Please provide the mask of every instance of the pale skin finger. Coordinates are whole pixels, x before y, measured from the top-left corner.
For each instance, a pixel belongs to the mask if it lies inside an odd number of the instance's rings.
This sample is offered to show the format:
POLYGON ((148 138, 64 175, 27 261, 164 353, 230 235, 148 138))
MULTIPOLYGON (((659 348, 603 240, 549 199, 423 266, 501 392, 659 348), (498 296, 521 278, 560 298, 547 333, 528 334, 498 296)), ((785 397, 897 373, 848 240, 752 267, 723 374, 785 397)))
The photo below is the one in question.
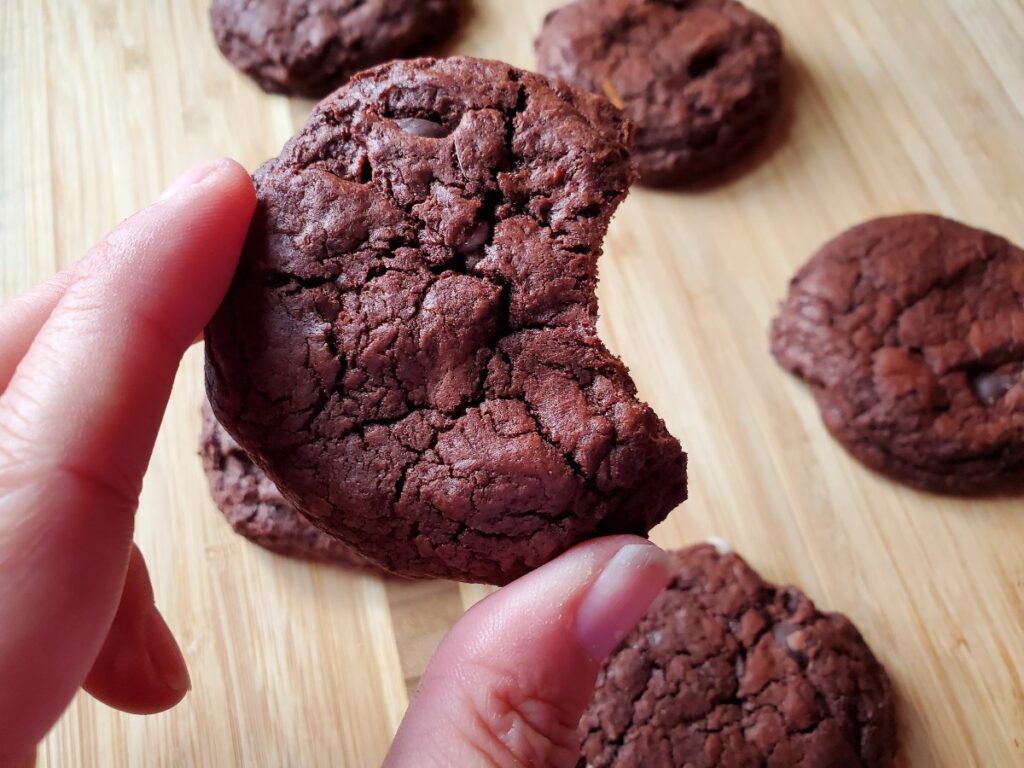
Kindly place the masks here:
POLYGON ((230 283, 255 204, 252 182, 241 167, 223 160, 205 167, 167 198, 125 222, 88 256, 89 265, 66 287, 16 368, 0 403, 0 616, 20 617, 0 627, 0 758, 28 754, 86 679, 111 629, 126 582, 135 509, 141 482, 181 355, 212 315, 230 283))
POLYGON ((432 659, 385 763, 386 768, 433 768, 482 765, 504 768, 523 766, 574 768, 579 757, 577 724, 589 700, 601 662, 622 641, 670 579, 667 555, 650 543, 634 537, 618 537, 586 543, 497 592, 471 609, 448 635, 432 659))
POLYGON ((0 306, 0 340, 4 340, 0 348, 0 394, 5 391, 18 365, 28 351, 29 347, 59 301, 73 278, 70 272, 62 272, 49 280, 0 306))
POLYGON ((137 547, 133 547, 121 599, 110 630, 84 684, 85 690, 99 700, 117 709, 135 714, 149 714, 166 710, 178 703, 187 694, 191 684, 185 662, 170 630, 155 605, 153 589, 143 557, 137 547))

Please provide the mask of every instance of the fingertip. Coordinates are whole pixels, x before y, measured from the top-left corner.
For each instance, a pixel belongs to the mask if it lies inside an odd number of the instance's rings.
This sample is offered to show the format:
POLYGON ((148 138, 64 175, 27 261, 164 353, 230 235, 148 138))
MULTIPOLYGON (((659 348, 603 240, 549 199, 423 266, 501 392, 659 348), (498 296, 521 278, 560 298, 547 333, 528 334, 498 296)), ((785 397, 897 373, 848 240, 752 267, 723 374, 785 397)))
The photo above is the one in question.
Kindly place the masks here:
POLYGON ((180 353, 199 336, 225 295, 236 270, 256 205, 256 191, 250 174, 237 162, 228 158, 220 158, 195 166, 178 177, 155 203, 122 223, 106 239, 104 245, 80 263, 80 268, 88 277, 105 279, 114 286, 89 286, 94 294, 103 288, 112 292, 112 304, 123 312, 131 312, 128 305, 135 305, 135 314, 156 318, 177 342, 181 342, 180 353), (112 282, 111 266, 125 274, 112 282))
POLYGON ((212 257, 221 260, 227 259, 233 271, 257 203, 254 183, 248 171, 235 160, 228 158, 220 158, 197 165, 185 172, 173 182, 150 208, 139 215, 143 227, 169 229, 168 234, 184 243, 183 235, 189 232, 201 235, 194 241, 205 246, 203 250, 212 257))
POLYGON ((580 603, 576 613, 575 630, 578 641, 594 662, 601 662, 621 644, 643 616, 671 578, 670 559, 664 551, 649 542, 626 544, 609 560, 580 603))
POLYGON ((153 606, 140 621, 132 637, 123 636, 108 640, 83 686, 90 695, 111 707, 132 714, 153 714, 170 709, 182 701, 191 689, 191 681, 184 658, 172 633, 159 611, 153 606))
POLYGON ((580 544, 475 604, 451 632, 441 650, 446 656, 449 651, 466 647, 469 638, 483 633, 485 626, 507 626, 502 641, 510 646, 514 643, 529 653, 534 648, 531 628, 521 618, 527 617, 540 623, 545 615, 549 614, 558 621, 544 623, 548 640, 575 654, 581 646, 588 649, 588 657, 596 666, 610 650, 602 654, 597 646, 612 643, 611 636, 617 634, 612 624, 616 615, 634 625, 669 579, 669 562, 666 553, 647 539, 631 535, 619 535, 590 540, 580 544))
POLYGON ((153 666, 155 681, 162 683, 166 691, 164 699, 167 703, 162 709, 175 705, 183 699, 191 689, 192 685, 186 662, 175 637, 161 613, 154 607, 149 613, 146 625, 144 644, 153 666))
POLYGON ((176 706, 191 691, 191 680, 178 644, 159 611, 155 607, 142 621, 139 629, 140 635, 136 643, 104 647, 83 687, 92 697, 110 707, 134 715, 154 715, 176 706))
POLYGON ((575 765, 579 749, 576 725, 590 698, 602 660, 623 641, 670 579, 669 556, 647 540, 629 535, 583 543, 489 597, 470 610, 443 641, 422 678, 420 689, 400 729, 386 765, 429 765, 462 764, 497 755, 513 756, 516 764, 575 765), (445 734, 445 745, 439 747, 433 737, 441 729, 445 734), (435 745, 425 760, 423 750, 435 745))
POLYGON ((251 175, 241 164, 230 158, 221 158, 212 162, 213 167, 211 173, 199 184, 214 187, 218 187, 231 194, 248 218, 256 207, 256 191, 251 175))
POLYGON ((205 192, 214 189, 236 193, 242 203, 249 202, 255 206, 255 188, 250 175, 247 170, 232 158, 222 157, 201 163, 187 170, 177 177, 165 190, 158 199, 156 203, 163 203, 186 195, 205 192))
POLYGON ((119 608, 105 642, 83 686, 93 697, 114 708, 134 714, 151 714, 169 709, 181 701, 192 687, 184 657, 174 636, 162 615, 153 603, 153 593, 145 563, 138 549, 134 547, 119 608))

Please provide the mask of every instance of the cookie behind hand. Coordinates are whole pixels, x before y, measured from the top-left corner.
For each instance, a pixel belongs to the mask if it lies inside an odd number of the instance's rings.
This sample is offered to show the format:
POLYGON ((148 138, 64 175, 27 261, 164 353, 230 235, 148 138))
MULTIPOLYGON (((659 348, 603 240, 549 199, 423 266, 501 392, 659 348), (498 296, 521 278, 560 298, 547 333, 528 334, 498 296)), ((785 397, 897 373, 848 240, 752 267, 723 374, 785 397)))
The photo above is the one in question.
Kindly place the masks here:
POLYGON ((627 124, 607 102, 500 63, 458 58, 393 63, 364 73, 320 104, 304 129, 255 176, 259 205, 235 282, 207 333, 207 387, 216 415, 292 503, 320 526, 400 575, 506 583, 588 537, 616 533, 645 534, 686 497, 685 454, 657 416, 638 397, 626 369, 595 335, 597 262, 608 222, 632 181, 627 124))
POLYGON ((252 461, 216 420, 209 405, 205 404, 203 410, 203 424, 200 451, 214 501, 235 532, 258 545, 280 555, 375 571, 380 568, 348 545, 318 529, 289 504, 266 475, 252 461))

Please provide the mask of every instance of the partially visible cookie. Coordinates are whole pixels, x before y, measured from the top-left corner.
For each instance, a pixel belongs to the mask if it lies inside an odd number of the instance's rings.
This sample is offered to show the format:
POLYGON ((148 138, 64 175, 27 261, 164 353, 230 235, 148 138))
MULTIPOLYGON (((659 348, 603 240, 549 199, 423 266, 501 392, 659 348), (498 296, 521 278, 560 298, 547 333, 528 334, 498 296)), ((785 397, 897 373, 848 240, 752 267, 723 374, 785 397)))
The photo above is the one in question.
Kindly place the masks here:
POLYGON ((826 245, 793 279, 788 297, 772 329, 772 351, 781 365, 810 384, 829 431, 856 457, 874 469, 910 485, 927 490, 962 494, 1020 488, 1024 469, 1024 252, 1001 237, 933 215, 909 215, 874 220, 853 228, 826 245))
POLYGON ((307 124, 255 177, 258 205, 233 285, 206 333, 207 390, 217 418, 300 511, 395 574, 505 584, 586 539, 616 533, 645 534, 686 497, 686 455, 658 416, 639 397, 626 368, 597 336, 597 266, 609 220, 633 181, 627 123, 607 101, 498 62, 455 58, 393 62, 363 73, 320 103, 307 124))
POLYGON ((292 507, 281 495, 274 484, 252 461, 216 420, 208 404, 204 404, 202 437, 200 451, 214 501, 236 533, 266 549, 282 555, 377 571, 378 566, 346 544, 317 529, 292 507))
POLYGON ((734 0, 579 0, 549 14, 536 43, 540 71, 583 89, 604 94, 632 120, 637 130, 636 160, 644 183, 658 186, 691 182, 725 169, 763 139, 779 106, 782 54, 782 37, 772 24, 734 0))
POLYGON ((883 768, 891 764, 896 746, 896 715, 890 680, 855 627, 843 615, 821 613, 801 591, 768 584, 736 554, 723 554, 710 544, 674 552, 675 577, 622 646, 603 665, 592 701, 581 721, 582 753, 579 768, 760 768, 764 766, 800 766, 804 768, 883 768))
POLYGON ((213 0, 210 13, 214 36, 225 57, 269 92, 321 97, 342 84, 354 73, 382 62, 418 54, 456 29, 463 0, 213 0))

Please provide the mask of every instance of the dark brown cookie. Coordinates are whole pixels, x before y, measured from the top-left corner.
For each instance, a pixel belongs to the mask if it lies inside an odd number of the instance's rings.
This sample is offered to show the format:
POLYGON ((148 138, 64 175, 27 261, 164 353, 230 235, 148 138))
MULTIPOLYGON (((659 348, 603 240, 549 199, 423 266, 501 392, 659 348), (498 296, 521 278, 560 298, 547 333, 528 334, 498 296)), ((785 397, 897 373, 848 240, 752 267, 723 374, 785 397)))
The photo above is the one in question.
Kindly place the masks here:
POLYGON ((236 533, 266 549, 282 555, 331 563, 363 569, 378 570, 376 565, 343 542, 319 530, 294 509, 281 495, 274 484, 252 461, 216 420, 208 404, 203 407, 203 425, 200 452, 214 501, 236 533))
POLYGON ((882 768, 891 764, 896 744, 896 715, 890 681, 855 627, 841 614, 822 614, 801 591, 768 584, 736 554, 723 554, 709 544, 674 553, 677 574, 621 648, 603 666, 593 698, 581 721, 582 745, 580 768, 761 768, 765 766, 816 768, 882 768))
POLYGON ((781 35, 769 22, 733 0, 580 0, 549 14, 536 44, 540 70, 580 88, 608 96, 635 123, 637 131, 637 161, 643 183, 657 185, 688 183, 720 171, 757 144, 766 134, 779 105, 782 53, 781 35))
POLYGON ((225 57, 269 92, 321 97, 345 82, 351 75, 363 69, 392 59, 420 53, 456 29, 463 0, 212 0, 211 19, 214 36, 225 57))
POLYGON ((645 533, 686 497, 685 454, 653 411, 638 399, 626 369, 595 335, 597 262, 608 222, 632 180, 627 126, 611 104, 499 63, 459 58, 393 63, 361 75, 318 106, 307 126, 255 176, 259 205, 233 288, 207 332, 207 388, 218 417, 296 506, 322 527, 401 575, 506 583, 588 537, 618 532, 645 533))
POLYGON ((915 215, 872 220, 847 232, 825 246, 794 278, 789 295, 772 329, 772 350, 781 365, 810 383, 829 431, 855 456, 873 469, 918 488, 951 493, 989 492, 1020 486, 1024 463, 1024 252, 1000 237, 935 216, 915 215))

